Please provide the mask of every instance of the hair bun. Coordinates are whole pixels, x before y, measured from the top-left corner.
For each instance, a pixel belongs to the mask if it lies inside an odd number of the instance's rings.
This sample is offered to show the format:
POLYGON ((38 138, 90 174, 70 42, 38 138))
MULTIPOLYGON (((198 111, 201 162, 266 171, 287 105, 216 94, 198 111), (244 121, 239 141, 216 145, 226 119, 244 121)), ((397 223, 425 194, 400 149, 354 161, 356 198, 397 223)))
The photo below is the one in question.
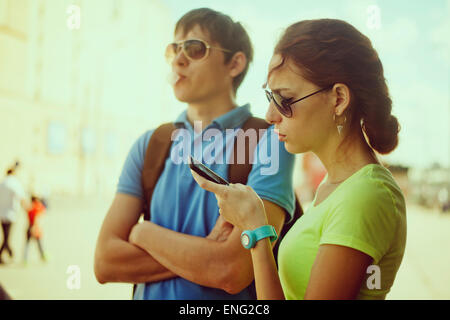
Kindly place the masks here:
POLYGON ((367 121, 369 119, 364 119, 364 130, 368 138, 371 147, 381 154, 386 154, 391 152, 397 147, 398 143, 398 134, 400 130, 400 125, 396 117, 392 115, 389 115, 388 118, 383 121, 379 121, 375 122, 367 121))

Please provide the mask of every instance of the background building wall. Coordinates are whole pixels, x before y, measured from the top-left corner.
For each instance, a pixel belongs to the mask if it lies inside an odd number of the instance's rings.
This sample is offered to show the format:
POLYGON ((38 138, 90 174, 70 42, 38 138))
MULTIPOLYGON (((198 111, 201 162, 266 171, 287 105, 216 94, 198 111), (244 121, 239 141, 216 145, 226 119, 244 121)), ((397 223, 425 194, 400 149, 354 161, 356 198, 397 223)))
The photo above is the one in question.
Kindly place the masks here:
POLYGON ((0 169, 2 174, 17 158, 22 164, 19 176, 31 192, 76 195, 89 195, 113 192, 124 160, 132 144, 140 134, 164 121, 172 119, 181 111, 176 107, 171 107, 172 93, 167 81, 168 69, 164 62, 164 49, 172 37, 173 23, 169 12, 159 0, 110 0, 80 1, 24 0, 0 0, 0 169), (71 5, 79 8, 80 28, 73 28, 74 12, 70 11, 71 5))

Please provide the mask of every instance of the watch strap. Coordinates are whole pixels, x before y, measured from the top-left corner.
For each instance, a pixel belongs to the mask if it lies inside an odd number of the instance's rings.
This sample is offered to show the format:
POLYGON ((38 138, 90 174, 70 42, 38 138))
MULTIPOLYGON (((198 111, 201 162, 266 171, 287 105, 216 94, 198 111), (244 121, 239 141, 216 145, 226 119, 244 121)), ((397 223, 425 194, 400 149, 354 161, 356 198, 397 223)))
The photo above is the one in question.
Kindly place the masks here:
POLYGON ((253 230, 253 234, 254 232, 256 242, 265 238, 269 237, 271 242, 273 242, 278 238, 277 235, 275 228, 271 225, 265 225, 253 230))

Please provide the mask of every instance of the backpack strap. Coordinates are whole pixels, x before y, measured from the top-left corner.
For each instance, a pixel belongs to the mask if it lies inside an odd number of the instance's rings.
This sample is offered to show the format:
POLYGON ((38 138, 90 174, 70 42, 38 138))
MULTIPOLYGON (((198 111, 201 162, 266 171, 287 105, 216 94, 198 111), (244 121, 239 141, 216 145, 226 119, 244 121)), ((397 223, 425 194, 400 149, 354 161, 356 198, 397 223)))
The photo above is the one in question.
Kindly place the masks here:
POLYGON ((172 142, 171 138, 173 133, 176 129, 176 126, 172 123, 165 123, 157 128, 153 133, 150 139, 146 152, 142 174, 142 184, 145 198, 144 209, 144 220, 150 220, 150 212, 152 195, 157 182, 164 168, 166 159, 169 155, 170 149, 172 142))
POLYGON ((235 138, 234 149, 232 156, 234 160, 229 166, 229 175, 228 173, 229 182, 233 183, 237 183, 246 184, 252 167, 253 154, 261 136, 259 130, 262 129, 267 129, 270 125, 264 120, 260 118, 254 117, 250 117, 243 125, 241 129, 238 132, 235 138), (256 141, 249 138, 245 138, 245 133, 250 129, 256 130, 257 137, 256 141), (239 144, 237 143, 238 139, 245 139, 245 150, 239 150, 239 144), (238 156, 242 154, 243 151, 245 156, 245 160, 242 164, 242 157, 238 156), (240 135, 244 135, 243 137, 239 138, 240 135))

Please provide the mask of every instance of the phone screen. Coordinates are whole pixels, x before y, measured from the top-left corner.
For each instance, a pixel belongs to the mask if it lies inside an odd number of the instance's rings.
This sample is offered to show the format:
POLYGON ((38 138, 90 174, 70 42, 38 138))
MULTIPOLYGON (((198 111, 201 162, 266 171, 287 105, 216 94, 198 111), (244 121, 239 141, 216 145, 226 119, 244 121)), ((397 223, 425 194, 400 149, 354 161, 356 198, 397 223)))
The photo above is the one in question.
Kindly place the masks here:
POLYGON ((226 185, 229 185, 229 182, 224 179, 220 176, 197 160, 195 160, 191 155, 190 157, 190 161, 189 165, 191 169, 201 176, 215 183, 226 185))

